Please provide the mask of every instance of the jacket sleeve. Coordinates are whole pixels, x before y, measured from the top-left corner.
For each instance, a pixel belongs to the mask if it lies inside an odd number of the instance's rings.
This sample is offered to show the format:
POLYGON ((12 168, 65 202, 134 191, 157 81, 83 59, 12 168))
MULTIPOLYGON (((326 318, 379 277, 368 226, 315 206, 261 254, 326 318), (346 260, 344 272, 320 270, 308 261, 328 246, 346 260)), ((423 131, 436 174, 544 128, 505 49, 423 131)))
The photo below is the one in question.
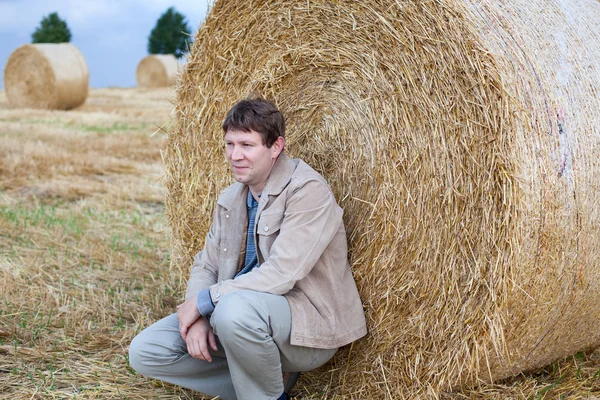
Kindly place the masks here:
MULTIPOLYGON (((291 290, 297 282, 308 275, 338 231, 342 220, 342 212, 326 183, 316 178, 300 182, 287 198, 279 233, 270 250, 270 256, 258 267, 243 275, 231 280, 226 280, 211 286, 210 291, 213 302, 217 303, 220 297, 228 293, 239 290, 251 290, 281 295, 285 294, 291 290)), ((266 209, 261 217, 269 214, 266 209)))
POLYGON ((218 278, 219 254, 220 232, 219 222, 217 214, 218 205, 214 215, 212 224, 206 237, 203 250, 196 254, 193 262, 190 275, 187 286, 186 295, 186 299, 194 296, 200 291, 209 287, 217 282, 218 278))

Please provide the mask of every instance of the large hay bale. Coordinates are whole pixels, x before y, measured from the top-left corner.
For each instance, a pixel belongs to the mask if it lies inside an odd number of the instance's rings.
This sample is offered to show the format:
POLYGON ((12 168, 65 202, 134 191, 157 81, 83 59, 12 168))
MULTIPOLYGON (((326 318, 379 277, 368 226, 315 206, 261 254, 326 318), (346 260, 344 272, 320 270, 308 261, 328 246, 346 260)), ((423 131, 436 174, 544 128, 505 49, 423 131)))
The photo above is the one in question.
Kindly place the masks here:
POLYGON ((176 58, 171 54, 159 54, 148 56, 142 59, 138 65, 136 72, 136 76, 139 87, 151 88, 173 86, 176 80, 178 72, 178 63, 176 58))
POLYGON ((62 109, 65 110, 74 108, 84 103, 88 94, 89 73, 85 59, 79 50, 73 45, 69 43, 59 44, 29 44, 20 47, 11 54, 4 71, 4 85, 9 103, 15 108, 62 109))
POLYGON ((600 345, 600 254, 599 167, 600 141, 600 44, 597 37, 600 5, 596 0, 507 0, 492 2, 461 0, 417 1, 247 1, 221 0, 216 3, 196 38, 178 89, 177 120, 170 133, 165 156, 167 171, 167 211, 173 233, 172 267, 187 279, 192 255, 202 247, 218 192, 232 181, 223 155, 220 123, 231 104, 252 92, 274 99, 288 120, 287 152, 302 158, 325 175, 345 212, 353 268, 366 309, 370 335, 338 354, 330 366, 303 379, 310 391, 349 398, 415 398, 478 382, 496 380, 544 365, 579 350, 600 345))

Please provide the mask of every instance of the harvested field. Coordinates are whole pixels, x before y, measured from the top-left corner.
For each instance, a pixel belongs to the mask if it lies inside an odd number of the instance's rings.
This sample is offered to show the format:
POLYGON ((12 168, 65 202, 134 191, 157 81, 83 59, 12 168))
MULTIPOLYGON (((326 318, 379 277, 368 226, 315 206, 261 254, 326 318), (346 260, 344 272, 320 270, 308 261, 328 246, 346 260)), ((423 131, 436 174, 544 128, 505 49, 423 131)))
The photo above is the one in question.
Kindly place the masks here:
MULTIPOLYGON (((201 399, 198 394, 138 376, 127 365, 127 347, 134 335, 153 321, 173 311, 184 294, 186 276, 170 270, 169 234, 164 216, 164 191, 159 180, 163 173, 161 154, 166 134, 157 131, 157 124, 167 128, 172 107, 169 99, 174 95, 167 90, 119 89, 92 89, 84 106, 72 111, 14 110, 9 107, 4 92, 0 90, 0 294, 0 399, 97 398, 155 399, 160 398, 201 399)), ((462 393, 442 395, 442 399, 592 399, 600 397, 600 351, 567 358, 544 369, 497 384, 484 386, 462 393)), ((307 391, 309 382, 301 380, 295 393, 298 399, 341 399, 328 393, 328 382, 341 371, 330 367, 322 376, 322 392, 307 391)))
POLYGON ((0 96, 0 288, 3 297, 0 308, 0 398, 22 399, 27 398, 193 398, 189 393, 135 376, 127 366, 127 348, 132 337, 151 322, 173 310, 182 290, 179 277, 169 273, 169 235, 163 215, 163 189, 159 180, 163 170, 160 152, 166 134, 156 130, 158 125, 166 127, 170 118, 172 93, 167 90, 104 89, 92 91, 85 106, 69 112, 9 108, 3 91, 0 96))

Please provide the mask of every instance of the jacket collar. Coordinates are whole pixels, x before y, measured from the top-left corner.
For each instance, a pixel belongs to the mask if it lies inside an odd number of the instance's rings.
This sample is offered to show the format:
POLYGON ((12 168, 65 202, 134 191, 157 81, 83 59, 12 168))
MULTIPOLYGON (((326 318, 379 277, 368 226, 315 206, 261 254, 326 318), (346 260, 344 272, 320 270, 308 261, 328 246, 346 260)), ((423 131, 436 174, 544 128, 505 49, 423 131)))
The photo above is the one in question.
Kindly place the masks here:
POLYGON ((296 170, 297 163, 282 152, 278 157, 274 164, 264 189, 263 188, 262 196, 267 195, 279 195, 288 184, 294 171, 296 170))
MULTIPOLYGON (((291 179, 291 177, 297 166, 297 162, 288 157, 283 151, 278 157, 274 164, 262 193, 261 197, 268 199, 268 195, 279 195, 287 185, 291 179)), ((218 204, 229 210, 239 203, 245 204, 247 196, 248 186, 240 183, 236 182, 224 190, 221 194, 218 200, 218 204)))

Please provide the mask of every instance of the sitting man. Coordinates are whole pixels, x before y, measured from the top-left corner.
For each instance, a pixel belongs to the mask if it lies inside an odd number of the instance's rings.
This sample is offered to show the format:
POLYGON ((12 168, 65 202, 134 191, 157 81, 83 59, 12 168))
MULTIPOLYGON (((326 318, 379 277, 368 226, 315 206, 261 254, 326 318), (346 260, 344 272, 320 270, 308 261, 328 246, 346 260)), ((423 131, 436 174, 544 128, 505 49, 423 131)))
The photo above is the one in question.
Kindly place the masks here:
POLYGON ((289 399, 287 381, 295 381, 299 372, 315 369, 331 359, 339 347, 358 339, 366 334, 366 324, 362 304, 348 263, 346 235, 341 210, 324 178, 301 160, 289 158, 284 152, 285 123, 282 114, 272 102, 263 99, 241 100, 232 107, 223 123, 226 156, 236 182, 223 191, 218 200, 212 223, 203 248, 194 258, 185 300, 177 312, 153 324, 135 337, 130 346, 130 364, 138 373, 224 399, 289 399))

